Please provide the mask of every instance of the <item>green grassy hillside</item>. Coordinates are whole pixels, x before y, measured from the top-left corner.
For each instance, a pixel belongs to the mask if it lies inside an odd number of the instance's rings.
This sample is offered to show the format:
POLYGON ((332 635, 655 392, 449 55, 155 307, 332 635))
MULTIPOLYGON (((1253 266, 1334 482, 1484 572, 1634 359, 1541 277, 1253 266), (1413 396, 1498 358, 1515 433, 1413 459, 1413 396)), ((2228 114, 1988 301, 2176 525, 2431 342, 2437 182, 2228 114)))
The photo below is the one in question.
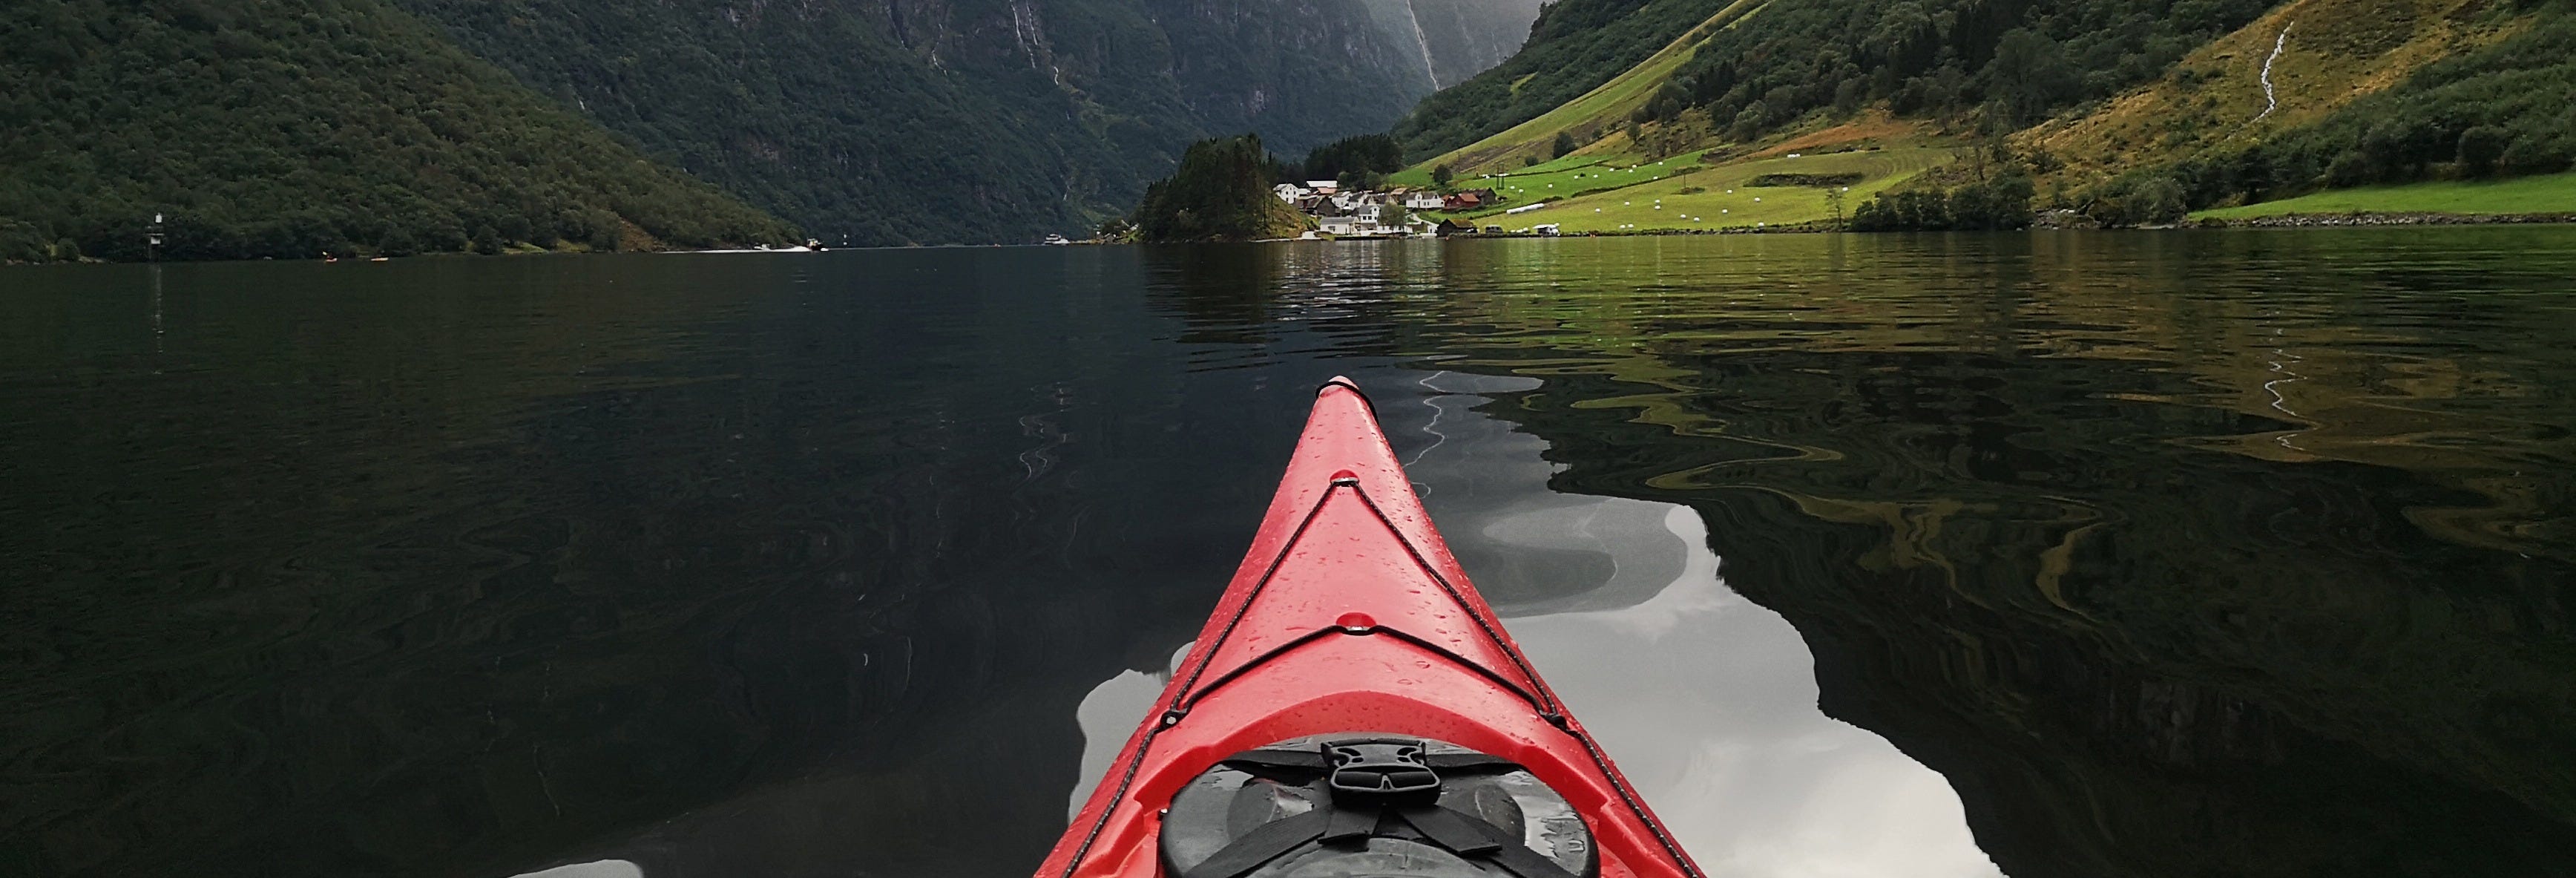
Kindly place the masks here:
POLYGON ((2576 172, 2501 180, 2437 181, 2331 190, 2296 197, 2193 213, 2192 218, 2239 219, 2298 214, 2402 213, 2436 213, 2466 215, 2576 214, 2576 172))
MULTIPOLYGON (((1620 166, 1666 155, 1702 150, 1749 159, 1863 144, 1931 147, 2008 138, 1997 180, 1974 174, 1983 193, 2031 191, 2038 207, 2073 207, 2111 224, 2170 221, 2187 208, 2222 207, 2351 186, 2556 173, 2576 163, 2576 18, 2567 0, 2098 0, 2043 4, 1935 0, 1891 5, 1863 0, 1745 0, 1725 7, 1652 53, 1642 51, 1639 28, 1673 13, 1669 6, 1635 5, 1624 30, 1596 22, 1585 46, 1620 39, 1640 62, 1543 111, 1513 110, 1511 126, 1489 126, 1501 105, 1473 100, 1477 82, 1426 101, 1399 129, 1423 163, 1395 179, 1422 184, 1434 165, 1477 177, 1510 173, 1523 198, 1564 194, 1563 182, 1513 168, 1536 157, 1573 152, 1545 167, 1577 174, 1574 162, 1620 166), (1492 130, 1469 144, 1447 142, 1462 125, 1492 130)), ((1931 191, 1970 182, 1936 173, 1913 185, 1931 191)), ((2016 195, 1980 214, 2028 216, 2016 195)), ((2386 192, 2375 188, 2338 203, 2359 204, 2386 192)), ((2378 209, 2415 210, 2402 198, 2378 209)))
MULTIPOLYGON (((1464 188, 1491 188, 1506 199, 1505 206, 1515 206, 1548 199, 1570 197, 1583 192, 1642 184, 1700 169, 1700 153, 1695 152, 1651 163, 1626 155, 1571 155, 1533 166, 1456 179, 1452 184, 1464 188)), ((1420 170, 1409 169, 1404 178, 1420 170)))
MULTIPOLYGON (((1705 0, 1687 25, 1673 21, 1681 7, 1651 2, 1591 24, 1581 35, 1555 34, 1483 77, 1428 99, 1396 130, 1411 154, 1463 167, 1483 167, 1501 157, 1516 157, 1564 132, 1595 135, 1636 122, 1650 129, 1692 121, 1700 145, 1742 143, 1855 116, 1868 106, 1885 106, 1901 116, 1943 118, 1987 127, 2025 123, 2155 77, 2195 46, 2240 28, 2270 5, 2266 0, 2092 0, 2039 4, 1947 0, 1894 4, 1865 0, 1705 0), (1580 90, 1563 87, 1570 74, 1542 76, 1531 64, 1585 46, 1584 59, 1635 58, 1616 70, 1559 62, 1586 75, 1580 90), (1529 106, 1533 97, 1556 99, 1542 108, 1529 106)), ((1538 23, 1542 33, 1560 22, 1553 7, 1538 23)))
POLYGON ((1735 0, 1643 61, 1589 91, 1530 120, 1423 162, 1425 166, 1447 165, 1461 173, 1482 173, 1507 170, 1529 157, 1546 158, 1559 133, 1573 134, 1580 141, 1591 142, 1603 133, 1616 129, 1635 111, 1645 106, 1685 63, 1708 35, 1757 11, 1765 0, 1735 0))
POLYGON ((2042 123, 2015 137, 2023 146, 2058 156, 2064 167, 2052 180, 2070 187, 2098 183, 2134 168, 2163 165, 2208 152, 2240 150, 2320 123, 2354 101, 2391 86, 2435 60, 2491 44, 2527 22, 2478 16, 2479 0, 2295 0, 2236 31, 2199 47, 2163 75, 2088 112, 2042 123))
POLYGON ((1842 193, 1844 215, 1866 198, 1955 159, 1955 150, 1936 147, 1897 148, 1735 162, 1670 176, 1636 186, 1563 200, 1541 209, 1481 222, 1519 229, 1542 223, 1556 223, 1566 233, 1695 230, 1787 225, 1824 221, 1837 215, 1829 191, 1842 193))
MULTIPOLYGON (((2280 46, 2273 77, 2283 123, 2239 121, 2260 113, 2259 86, 2234 81, 2223 66, 2198 101, 2177 101, 2160 88, 2042 142, 2065 143, 2070 154, 2096 155, 2095 143, 2124 148, 2110 163, 2070 165, 2070 173, 2108 180, 2079 193, 2078 203, 2091 208, 2148 186, 2177 192, 2189 206, 2209 208, 2374 184, 2554 174, 2576 162, 2576 53, 2576 17, 2566 6, 2382 1, 2369 27, 2303 27, 2286 20, 2276 22, 2289 36, 2266 29, 2263 56, 2280 46)), ((2329 11, 2357 0, 2304 0, 2290 10, 2329 11)), ((2185 66, 2174 77, 2200 79, 2203 68, 2185 66)))
POLYGON ((1501 65, 1426 98, 1392 130, 1406 145, 1408 159, 1418 161, 1461 148, 1535 118, 1579 98, 1648 59, 1731 4, 1735 0, 1559 0, 1543 9, 1523 49, 1501 65))
POLYGON ((170 258, 293 258, 358 249, 400 253, 500 249, 516 244, 625 248, 794 241, 798 230, 640 153, 439 39, 435 31, 377 0, 180 0, 143 7, 122 4, 21 0, 0 10, 0 184, 0 258, 142 257, 144 226, 156 212, 168 215, 170 258))

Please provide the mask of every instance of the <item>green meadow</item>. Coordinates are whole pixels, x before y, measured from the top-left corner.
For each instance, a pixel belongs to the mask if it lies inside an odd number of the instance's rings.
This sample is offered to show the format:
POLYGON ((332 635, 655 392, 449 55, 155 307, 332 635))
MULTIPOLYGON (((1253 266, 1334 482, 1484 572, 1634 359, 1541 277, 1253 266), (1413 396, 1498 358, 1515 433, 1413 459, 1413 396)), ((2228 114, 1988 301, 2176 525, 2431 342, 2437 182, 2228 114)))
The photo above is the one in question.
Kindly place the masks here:
POLYGON ((2470 181, 2439 181, 2333 190, 2282 200, 2196 212, 2191 217, 2227 220, 2294 214, 2433 213, 2481 215, 2576 213, 2576 171, 2558 174, 2498 180, 2470 181))
POLYGON ((1870 196, 1953 159, 1955 152, 1943 147, 1910 147, 1767 159, 1703 168, 1685 173, 1668 173, 1655 181, 1608 192, 1568 199, 1538 210, 1513 215, 1506 221, 1490 217, 1479 221, 1515 229, 1553 222, 1567 233, 1705 229, 1793 224, 1829 219, 1835 214, 1828 190, 1842 190, 1844 215, 1870 196), (1773 175, 1859 175, 1848 183, 1824 188, 1810 185, 1754 186, 1756 178, 1773 175))

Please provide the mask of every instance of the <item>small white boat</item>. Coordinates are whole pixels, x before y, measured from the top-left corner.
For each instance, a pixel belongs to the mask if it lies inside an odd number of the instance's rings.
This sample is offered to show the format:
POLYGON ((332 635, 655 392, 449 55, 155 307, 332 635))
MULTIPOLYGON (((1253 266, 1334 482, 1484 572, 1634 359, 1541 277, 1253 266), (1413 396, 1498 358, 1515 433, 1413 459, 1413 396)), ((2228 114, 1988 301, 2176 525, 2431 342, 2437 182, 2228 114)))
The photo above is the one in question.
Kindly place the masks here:
POLYGON ((1059 234, 1049 234, 1043 239, 1042 243, 1047 246, 1067 246, 1071 244, 1071 240, 1059 234))

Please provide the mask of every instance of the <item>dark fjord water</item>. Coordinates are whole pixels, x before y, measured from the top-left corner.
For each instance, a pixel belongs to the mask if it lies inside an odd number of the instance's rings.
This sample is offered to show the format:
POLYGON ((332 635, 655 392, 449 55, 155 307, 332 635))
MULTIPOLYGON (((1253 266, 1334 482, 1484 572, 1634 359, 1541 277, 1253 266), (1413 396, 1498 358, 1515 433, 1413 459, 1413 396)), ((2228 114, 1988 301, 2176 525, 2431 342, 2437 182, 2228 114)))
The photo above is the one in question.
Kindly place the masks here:
POLYGON ((2138 235, 1685 238, 1154 249, 971 250, 0 270, 0 875, 552 875, 1021 876, 1033 866, 1231 572, 1319 380, 1344 372, 1370 388, 1434 515, 1534 657, 1713 874, 1759 876, 2553 875, 2576 871, 2576 228, 2138 235))

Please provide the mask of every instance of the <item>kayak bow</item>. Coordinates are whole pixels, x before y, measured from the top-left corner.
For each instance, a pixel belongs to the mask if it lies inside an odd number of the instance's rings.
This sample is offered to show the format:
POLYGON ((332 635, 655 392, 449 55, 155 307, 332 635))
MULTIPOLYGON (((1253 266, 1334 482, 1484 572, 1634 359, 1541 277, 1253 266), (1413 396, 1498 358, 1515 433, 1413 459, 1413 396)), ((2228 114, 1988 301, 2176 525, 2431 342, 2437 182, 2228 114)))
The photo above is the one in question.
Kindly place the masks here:
POLYGON ((1041 878, 1340 878, 1419 875, 1446 878, 1699 878, 1700 873, 1597 744, 1531 667, 1435 531, 1362 395, 1346 378, 1325 384, 1251 548, 1172 680, 1037 874, 1041 878))

